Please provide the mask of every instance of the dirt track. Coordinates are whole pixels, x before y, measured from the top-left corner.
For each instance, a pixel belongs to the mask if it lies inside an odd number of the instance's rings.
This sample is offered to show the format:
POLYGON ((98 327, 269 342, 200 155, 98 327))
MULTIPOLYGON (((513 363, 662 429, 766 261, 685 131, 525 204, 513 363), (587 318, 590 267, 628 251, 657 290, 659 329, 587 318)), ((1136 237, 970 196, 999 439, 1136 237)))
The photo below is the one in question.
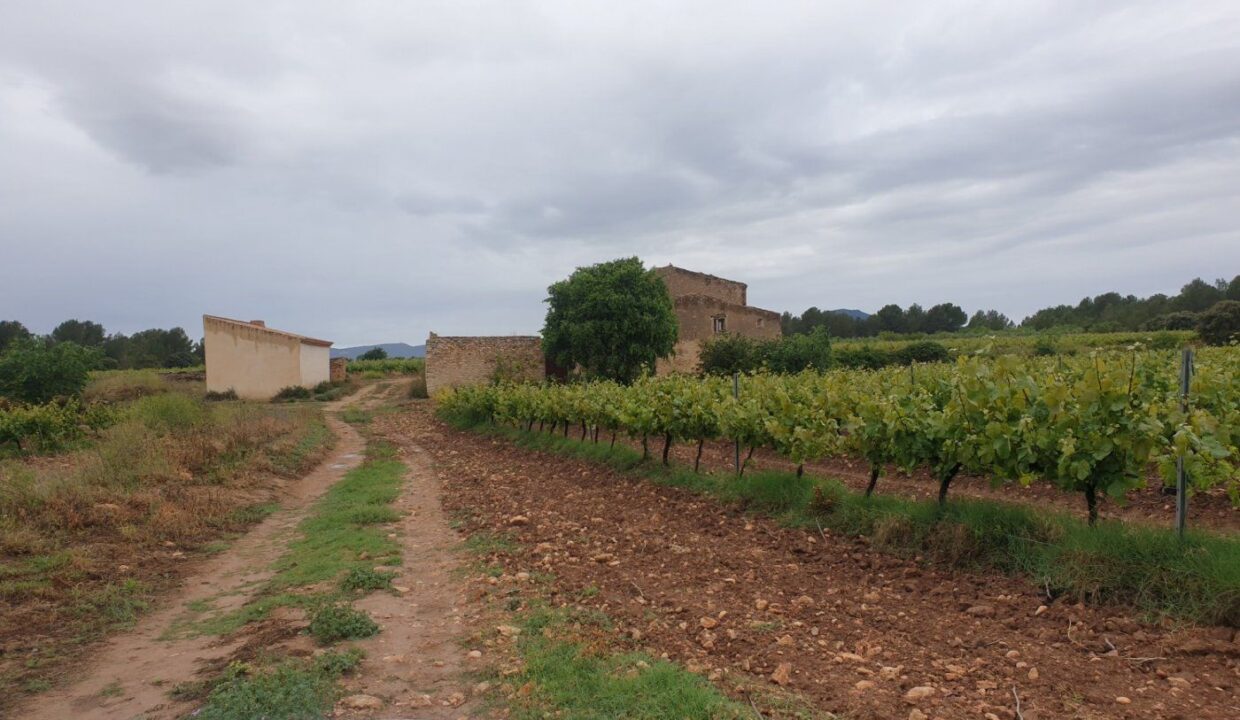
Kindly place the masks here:
POLYGON ((657 655, 663 653, 711 677, 728 692, 780 682, 820 710, 858 718, 1014 718, 1018 696, 1023 718, 1233 718, 1240 681, 1240 638, 1226 628, 1173 628, 1141 623, 1123 609, 1082 607, 1046 601, 1039 589, 1019 579, 944 570, 876 552, 854 539, 788 529, 683 491, 637 482, 592 464, 518 449, 505 442, 446 428, 423 406, 378 421, 378 429, 394 437, 412 437, 433 453, 444 481, 446 509, 471 516, 471 529, 514 534, 522 550, 497 556, 510 574, 523 570, 553 573, 559 601, 601 609, 618 622, 617 633, 657 655))
MULTIPOLYGON (((313 642, 299 632, 306 624, 300 612, 279 612, 226 638, 212 636, 176 637, 179 623, 196 616, 190 607, 208 601, 215 610, 235 609, 252 599, 272 573, 272 563, 279 557, 314 500, 363 460, 365 441, 356 430, 330 414, 347 406, 373 406, 395 388, 380 384, 328 406, 328 424, 339 439, 334 452, 317 469, 288 487, 281 509, 216 556, 202 563, 185 581, 182 590, 140 621, 133 630, 116 635, 93 652, 73 683, 30 700, 11 717, 36 720, 166 719, 186 716, 202 703, 172 700, 168 692, 178 684, 213 677, 230 659, 265 652, 304 655, 314 652, 313 642)), ((369 612, 384 629, 378 636, 358 643, 369 655, 357 674, 347 679, 347 692, 373 694, 386 700, 390 713, 406 714, 415 709, 419 718, 458 717, 462 709, 453 680, 459 674, 462 652, 452 640, 460 633, 460 586, 449 573, 456 559, 451 550, 460 542, 448 527, 438 503, 439 488, 429 462, 417 447, 405 442, 400 451, 411 472, 396 506, 406 512, 392 530, 402 538, 405 562, 394 593, 377 592, 355 603, 369 612)))

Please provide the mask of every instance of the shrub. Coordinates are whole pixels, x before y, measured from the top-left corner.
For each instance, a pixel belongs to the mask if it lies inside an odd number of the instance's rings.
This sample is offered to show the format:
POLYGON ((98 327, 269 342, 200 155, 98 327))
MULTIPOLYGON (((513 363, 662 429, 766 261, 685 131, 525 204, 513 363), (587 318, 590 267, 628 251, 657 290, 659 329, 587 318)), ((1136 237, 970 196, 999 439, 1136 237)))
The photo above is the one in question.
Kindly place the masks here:
POLYGON ((778 373, 795 373, 810 369, 825 370, 831 366, 831 346, 830 337, 825 328, 819 327, 810 333, 787 336, 766 345, 766 363, 771 370, 778 373))
POLYGON ((752 373, 761 367, 764 353, 762 343, 747 337, 735 334, 724 334, 708 340, 702 344, 699 356, 699 373, 710 375, 731 375, 735 373, 752 373))
POLYGON ((70 343, 50 344, 42 341, 27 340, 14 343, 0 359, 0 395, 31 404, 43 404, 57 397, 73 397, 79 395, 87 384, 89 372, 94 366, 98 355, 96 351, 70 343))
POLYGON ((1199 313, 1180 311, 1158 316, 1144 323, 1142 328, 1146 330, 1194 330, 1200 318, 1199 313))
POLYGON ((238 396, 235 390, 231 388, 225 391, 208 391, 203 398, 207 401, 223 401, 238 400, 238 396))
POLYGON ((56 449, 81 436, 81 417, 77 403, 62 405, 53 404, 33 405, 19 405, 8 408, 0 408, 0 448, 10 446, 25 452, 38 452, 56 449))
POLYGON ((309 631, 320 643, 325 645, 342 640, 366 638, 379 633, 379 627, 367 614, 345 605, 328 605, 318 610, 311 621, 309 631))
POLYGON ((894 363, 894 359, 891 353, 870 345, 863 345, 859 347, 848 347, 836 349, 833 353, 833 360, 836 366, 852 369, 878 369, 894 363))
POLYGON ((922 341, 909 344, 895 352, 895 358, 902 364, 908 365, 916 362, 920 363, 933 362, 944 362, 951 359, 950 353, 946 347, 936 342, 930 341, 922 341))
POLYGON ((1033 346, 1033 354, 1036 356, 1052 356, 1056 354, 1057 350, 1055 342, 1051 337, 1043 335, 1038 337, 1033 346))
POLYGON ((1200 314, 1196 330, 1203 341, 1211 345, 1226 345, 1234 339, 1240 339, 1240 301, 1226 300, 1217 303, 1209 309, 1200 314))
POLYGON ((381 347, 376 346, 368 350, 357 358, 363 360, 383 360, 388 358, 388 353, 381 347))
POLYGON ((272 402, 286 402, 298 400, 306 400, 311 399, 312 393, 310 389, 302 386, 289 386, 282 389, 272 398, 272 402))

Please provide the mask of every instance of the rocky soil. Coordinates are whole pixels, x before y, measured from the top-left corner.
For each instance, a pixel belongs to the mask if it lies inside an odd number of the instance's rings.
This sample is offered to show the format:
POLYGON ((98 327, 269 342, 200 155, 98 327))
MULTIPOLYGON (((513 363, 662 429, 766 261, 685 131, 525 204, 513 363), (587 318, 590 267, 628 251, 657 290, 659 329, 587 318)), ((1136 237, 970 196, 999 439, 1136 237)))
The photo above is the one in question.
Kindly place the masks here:
POLYGON ((1229 628, 1183 627, 1144 621, 1125 608, 1099 608, 1048 600, 1032 583, 999 575, 967 573, 878 552, 859 539, 789 528, 684 491, 636 480, 591 463, 516 448, 506 441, 452 429, 437 421, 424 404, 375 421, 380 433, 410 439, 430 451, 442 480, 444 509, 467 518, 468 530, 510 535, 518 549, 494 554, 510 578, 520 573, 550 574, 557 601, 602 610, 617 621, 616 640, 683 663, 739 697, 760 686, 790 690, 818 710, 860 719, 917 718, 1233 718, 1240 689, 1240 638, 1229 628))

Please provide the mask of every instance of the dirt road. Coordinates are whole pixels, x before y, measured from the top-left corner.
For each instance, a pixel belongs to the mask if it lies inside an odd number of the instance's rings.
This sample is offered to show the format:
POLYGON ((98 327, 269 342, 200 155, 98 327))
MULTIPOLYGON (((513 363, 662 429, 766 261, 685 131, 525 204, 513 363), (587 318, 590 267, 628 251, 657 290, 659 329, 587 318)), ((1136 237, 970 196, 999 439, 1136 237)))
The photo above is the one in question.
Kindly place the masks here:
MULTIPOLYGON (((95 651, 71 684, 32 699, 11 717, 35 720, 132 720, 159 720, 186 716, 202 703, 179 701, 169 695, 174 686, 207 678, 238 653, 255 647, 294 655, 314 652, 310 640, 297 632, 305 623, 298 613, 286 613, 223 638, 211 635, 183 636, 181 625, 206 603, 221 611, 239 608, 256 596, 315 499, 363 461, 366 442, 355 429, 334 416, 345 407, 374 407, 397 388, 380 383, 327 407, 327 422, 339 440, 331 456, 318 468, 289 487, 280 509, 216 556, 204 562, 185 582, 182 590, 130 630, 111 638, 95 651)), ((459 690, 448 681, 458 673, 463 652, 452 643, 460 625, 460 588, 452 578, 453 548, 458 542, 439 508, 436 476, 419 448, 407 443, 400 452, 410 471, 396 506, 406 512, 392 530, 404 544, 404 562, 396 593, 376 593, 355 603, 372 614, 383 629, 378 636, 359 643, 369 655, 357 674, 348 680, 348 691, 380 696, 394 713, 421 707, 417 717, 458 717, 459 690)))

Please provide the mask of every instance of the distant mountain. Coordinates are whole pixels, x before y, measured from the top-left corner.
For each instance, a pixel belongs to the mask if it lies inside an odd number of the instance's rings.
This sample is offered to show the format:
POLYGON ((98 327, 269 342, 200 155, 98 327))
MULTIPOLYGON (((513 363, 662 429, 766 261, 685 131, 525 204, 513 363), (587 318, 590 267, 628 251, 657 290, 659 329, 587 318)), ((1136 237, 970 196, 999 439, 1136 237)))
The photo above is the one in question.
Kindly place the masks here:
POLYGON ((412 346, 405 343, 388 343, 376 345, 370 345, 331 349, 331 357, 346 357, 350 359, 355 359, 366 352, 376 347, 381 348, 392 358, 420 358, 425 357, 425 345, 412 346))
POLYGON ((858 320, 864 320, 871 316, 870 314, 857 309, 835 309, 826 312, 846 315, 858 320))

